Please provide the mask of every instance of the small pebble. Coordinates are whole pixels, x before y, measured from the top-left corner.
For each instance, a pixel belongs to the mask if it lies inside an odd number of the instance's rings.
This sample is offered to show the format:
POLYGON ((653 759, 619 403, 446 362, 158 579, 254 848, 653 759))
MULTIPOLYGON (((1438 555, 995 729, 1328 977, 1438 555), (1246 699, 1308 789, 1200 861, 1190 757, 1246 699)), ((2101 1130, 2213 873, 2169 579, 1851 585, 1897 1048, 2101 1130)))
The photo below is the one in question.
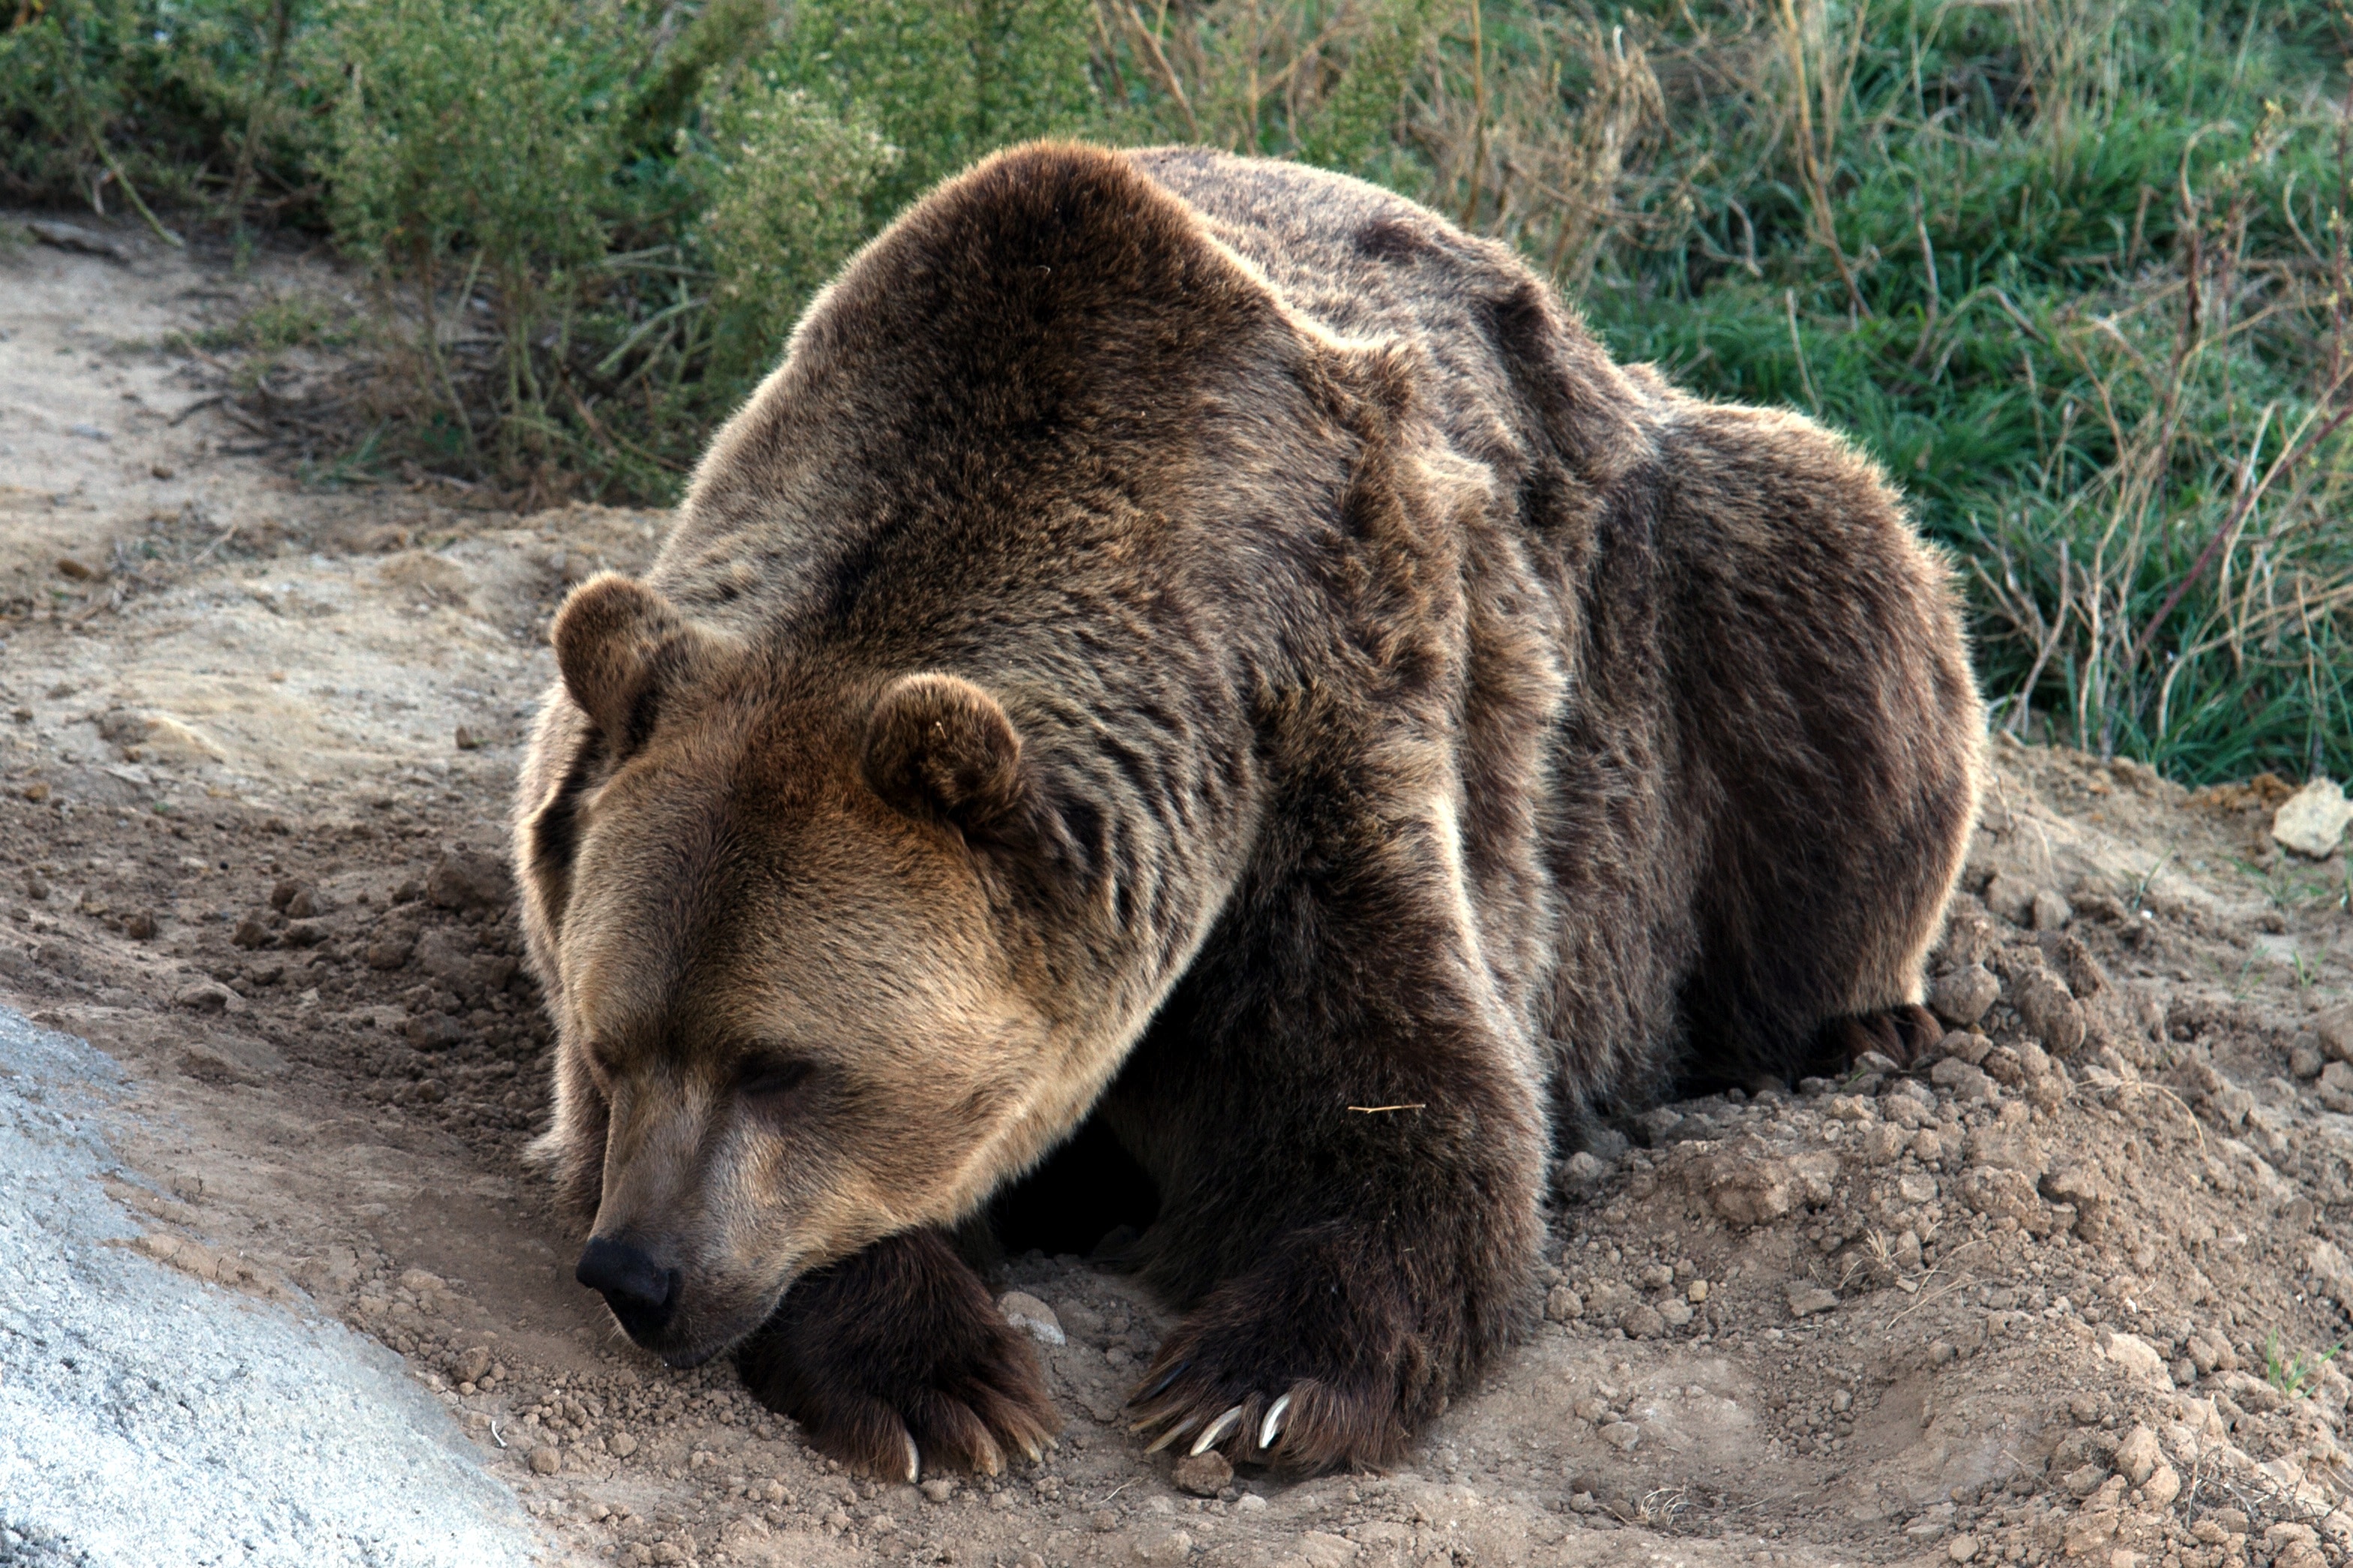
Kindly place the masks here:
POLYGON ((1067 1344, 1067 1336, 1052 1308, 1038 1298, 1024 1292, 1008 1292, 998 1301, 999 1310, 1008 1321, 1040 1343, 1052 1348, 1067 1344))
POLYGON ((534 1473, 544 1476, 555 1475, 561 1468, 561 1458, 559 1450, 552 1446, 540 1446, 533 1449, 529 1458, 530 1468, 534 1473))
POLYGON ((1180 1490, 1204 1498, 1215 1498, 1232 1479, 1234 1472, 1231 1465, 1221 1453, 1212 1450, 1198 1455, 1190 1455, 1179 1460, 1173 1472, 1173 1482, 1180 1490))

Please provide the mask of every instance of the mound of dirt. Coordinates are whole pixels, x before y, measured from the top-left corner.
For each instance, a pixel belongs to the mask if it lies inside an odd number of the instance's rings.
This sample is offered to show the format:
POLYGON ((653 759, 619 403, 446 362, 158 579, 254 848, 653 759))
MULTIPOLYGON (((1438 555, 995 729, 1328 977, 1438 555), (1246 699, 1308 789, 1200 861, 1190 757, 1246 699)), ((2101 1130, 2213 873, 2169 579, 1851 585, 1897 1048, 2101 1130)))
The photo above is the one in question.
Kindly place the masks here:
POLYGON ((565 587, 597 567, 642 564, 662 519, 593 507, 515 518, 421 489, 313 495, 239 448, 251 436, 216 407, 82 438, 63 432, 114 383, 165 385, 185 367, 150 343, 104 342, 74 310, 186 321, 233 282, 195 262, 31 252, 6 262, 0 326, 25 415, 59 430, 0 458, 0 500, 43 521, 17 557, 0 680, 0 989, 44 1023, 96 1042, 125 1070, 114 1194, 153 1258, 222 1300, 304 1297, 394 1350, 569 1559, 631 1563, 1336 1564, 1935 1562, 2305 1568, 2353 1555, 2338 1344, 2353 1301, 2353 928, 2346 863, 2289 857, 2270 837, 2273 789, 2188 793, 2137 765, 1996 743, 1997 778, 1932 993, 1955 1031, 1934 1063, 1658 1109, 1566 1165, 1530 1333, 1484 1389, 1440 1419, 1404 1470, 1297 1484, 1139 1453, 1121 1417, 1124 1394, 1172 1319, 1128 1279, 1074 1257, 1015 1258, 997 1284, 1036 1333, 1071 1426, 1042 1465, 999 1478, 889 1486, 845 1476, 742 1394, 724 1366, 674 1373, 634 1352, 568 1275, 579 1234, 521 1173, 516 1152, 543 1114, 546 1026, 518 957, 500 827, 525 721, 551 671, 543 633, 565 587), (202 489, 183 505, 146 494, 142 466, 202 489))

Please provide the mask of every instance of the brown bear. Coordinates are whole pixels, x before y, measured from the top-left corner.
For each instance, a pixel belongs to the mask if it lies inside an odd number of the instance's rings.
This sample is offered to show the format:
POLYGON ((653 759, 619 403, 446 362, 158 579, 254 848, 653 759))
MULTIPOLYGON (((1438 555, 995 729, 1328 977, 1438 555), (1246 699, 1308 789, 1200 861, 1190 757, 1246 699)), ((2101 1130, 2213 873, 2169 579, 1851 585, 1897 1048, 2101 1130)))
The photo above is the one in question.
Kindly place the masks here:
POLYGON ((533 963, 559 1026, 553 1126, 534 1147, 596 1220, 577 1269, 637 1342, 681 1365, 733 1351, 751 1388, 830 1454, 895 1476, 1036 1452, 1059 1425, 1035 1363, 969 1262, 974 1216, 1081 1131, 1116 1143, 1149 1180, 1157 1209, 1128 1260, 1186 1312, 1134 1394, 1140 1431, 1292 1470, 1387 1464, 1510 1339, 1532 1296, 1551 1166, 1610 1116, 1695 1084, 1779 1080, 1874 1045, 1898 1056, 1922 1044, 1921 977, 1976 812, 1982 723, 1949 578, 1871 461, 1802 416, 1693 399, 1648 369, 1619 367, 1515 256, 1373 185, 1278 162, 1039 143, 1000 154, 937 188, 861 252, 808 309, 781 365, 717 437, 651 571, 583 584, 554 626, 558 670, 521 784, 514 834, 533 963))

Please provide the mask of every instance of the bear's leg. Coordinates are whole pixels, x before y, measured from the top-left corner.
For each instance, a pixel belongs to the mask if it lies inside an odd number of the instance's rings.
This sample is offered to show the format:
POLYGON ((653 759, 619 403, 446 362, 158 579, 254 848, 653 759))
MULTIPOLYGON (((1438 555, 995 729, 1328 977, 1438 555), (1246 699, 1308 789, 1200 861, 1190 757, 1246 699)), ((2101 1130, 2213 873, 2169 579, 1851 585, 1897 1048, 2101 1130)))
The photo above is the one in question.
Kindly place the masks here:
POLYGON ((738 1368, 755 1398, 798 1421, 813 1446, 847 1464, 881 1476, 913 1481, 927 1461, 998 1474, 1011 1452, 1035 1458, 1060 1426, 1030 1344, 997 1310, 981 1281, 937 1230, 921 1230, 889 1238, 794 1284, 767 1322, 737 1352, 738 1368))
POLYGON ((1134 1399, 1134 1429, 1154 1447, 1207 1450, 1295 1472, 1396 1464, 1412 1437, 1509 1339, 1528 1300, 1542 1227, 1539 1200, 1546 1136, 1534 1079, 1468 992, 1478 977, 1449 954, 1444 930, 1416 930, 1393 901, 1383 910, 1386 940, 1259 967, 1237 987, 1223 976, 1206 986, 1209 1006, 1174 1005, 1106 1106, 1124 1139, 1154 1163, 1164 1207, 1136 1248, 1145 1276, 1191 1312, 1164 1341, 1134 1399))
POLYGON ((1443 1280, 1418 1269, 1393 1239, 1350 1235, 1351 1226, 1329 1226, 1288 1235, 1276 1243, 1279 1256, 1219 1287, 1165 1340, 1133 1402, 1134 1431, 1151 1436, 1150 1449, 1176 1446, 1179 1454, 1217 1448, 1230 1458, 1307 1474, 1337 1467, 1384 1468, 1400 1461, 1417 1427, 1444 1409, 1451 1394, 1484 1353, 1465 1355, 1481 1340, 1500 1346, 1508 1330, 1509 1295, 1489 1279, 1443 1280))

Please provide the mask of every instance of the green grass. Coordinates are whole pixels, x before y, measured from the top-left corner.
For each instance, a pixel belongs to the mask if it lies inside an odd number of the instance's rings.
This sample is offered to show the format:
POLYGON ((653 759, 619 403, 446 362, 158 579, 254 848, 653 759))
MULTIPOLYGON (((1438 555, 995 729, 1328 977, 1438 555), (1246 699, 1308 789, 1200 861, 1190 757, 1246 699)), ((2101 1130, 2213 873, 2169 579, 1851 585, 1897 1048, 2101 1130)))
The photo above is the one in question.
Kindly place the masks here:
POLYGON ((2353 527, 2345 522, 2353 386, 2346 14, 2311 0, 42 0, 0 16, 0 187, 17 196, 113 204, 138 188, 176 226, 286 225, 331 232, 373 279, 386 372, 409 390, 369 451, 546 495, 568 490, 661 500, 768 362, 817 284, 914 194, 994 147, 1038 134, 1204 142, 1342 168, 1390 185, 1521 248, 1623 357, 1655 361, 1695 391, 1811 410, 1885 462, 1968 582, 1981 668, 1997 721, 2021 736, 2146 759, 2182 780, 2353 772, 2353 527))

